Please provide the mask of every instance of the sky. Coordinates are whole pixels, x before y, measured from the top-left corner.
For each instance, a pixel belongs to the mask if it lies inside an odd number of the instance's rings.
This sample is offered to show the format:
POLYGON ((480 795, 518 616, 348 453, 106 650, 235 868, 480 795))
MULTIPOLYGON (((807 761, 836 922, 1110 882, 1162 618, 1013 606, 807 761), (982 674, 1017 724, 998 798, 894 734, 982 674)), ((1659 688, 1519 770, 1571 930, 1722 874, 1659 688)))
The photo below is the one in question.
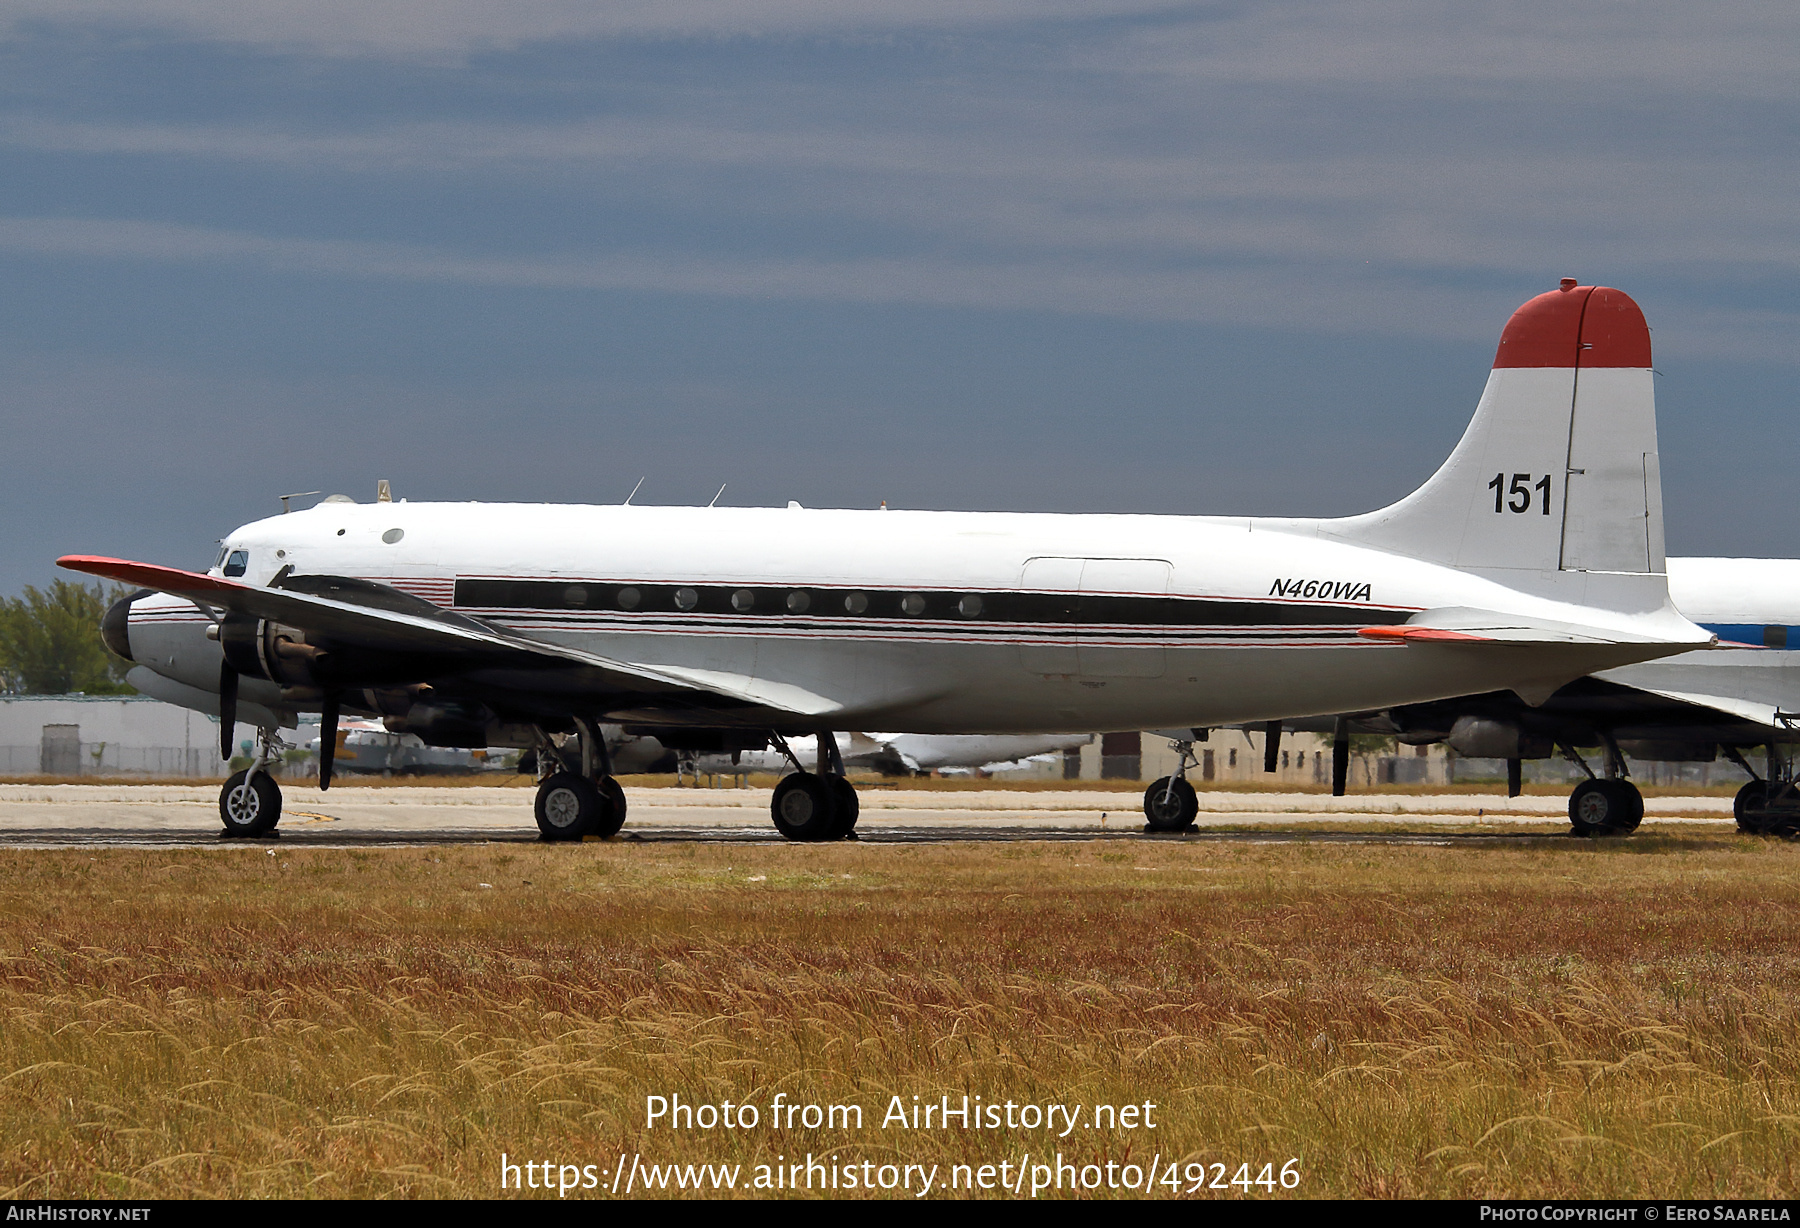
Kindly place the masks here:
POLYGON ((0 594, 48 581, 66 551, 204 566, 218 537, 300 490, 372 496, 381 477, 403 498, 610 502, 707 502, 823 506, 1328 515, 1380 507, 1423 481, 1467 425, 1509 312, 1566 275, 1627 290, 1652 323, 1670 553, 1793 556, 1793 424, 1800 356, 1799 9, 1785 3, 1324 1, 1305 5, 1124 0, 619 0, 0 0, 0 518, 0 594))

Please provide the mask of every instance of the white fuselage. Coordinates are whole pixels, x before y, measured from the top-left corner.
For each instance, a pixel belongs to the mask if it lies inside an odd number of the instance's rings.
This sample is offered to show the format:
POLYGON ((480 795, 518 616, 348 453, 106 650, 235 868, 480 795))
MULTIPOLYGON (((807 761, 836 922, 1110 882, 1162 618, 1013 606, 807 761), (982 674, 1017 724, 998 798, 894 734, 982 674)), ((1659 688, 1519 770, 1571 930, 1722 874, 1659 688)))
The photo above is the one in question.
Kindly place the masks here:
MULTIPOLYGON (((215 575, 240 551, 243 581, 266 585, 280 569, 372 579, 538 639, 762 698, 825 728, 931 733, 1012 733, 1191 727, 1366 709, 1497 689, 1552 686, 1589 672, 1670 651, 1649 645, 1412 646, 1359 638, 1359 627, 1403 622, 1417 610, 1462 607, 1593 625, 1609 618, 1631 638, 1682 632, 1683 622, 1665 607, 1615 613, 1520 592, 1494 579, 1319 535, 1316 522, 1159 516, 417 503, 329 504, 249 524, 227 537, 215 575)), ((188 663, 144 662, 197 688, 216 685, 218 656, 188 651, 188 663)), ((140 619, 176 613, 162 600, 133 611, 134 645, 140 619)))

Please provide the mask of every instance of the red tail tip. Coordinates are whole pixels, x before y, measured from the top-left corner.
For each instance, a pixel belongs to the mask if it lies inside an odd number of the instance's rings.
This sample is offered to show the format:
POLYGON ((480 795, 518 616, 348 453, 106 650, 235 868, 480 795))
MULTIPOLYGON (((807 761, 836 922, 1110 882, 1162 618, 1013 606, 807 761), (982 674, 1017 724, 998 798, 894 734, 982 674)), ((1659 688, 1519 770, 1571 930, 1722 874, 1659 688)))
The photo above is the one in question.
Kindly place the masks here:
POLYGON ((1578 286, 1572 278, 1562 278, 1559 290, 1542 293, 1519 308, 1512 316, 1503 332, 1494 363, 1495 368, 1647 368, 1652 367, 1650 334, 1642 313, 1630 296, 1610 287, 1578 286))

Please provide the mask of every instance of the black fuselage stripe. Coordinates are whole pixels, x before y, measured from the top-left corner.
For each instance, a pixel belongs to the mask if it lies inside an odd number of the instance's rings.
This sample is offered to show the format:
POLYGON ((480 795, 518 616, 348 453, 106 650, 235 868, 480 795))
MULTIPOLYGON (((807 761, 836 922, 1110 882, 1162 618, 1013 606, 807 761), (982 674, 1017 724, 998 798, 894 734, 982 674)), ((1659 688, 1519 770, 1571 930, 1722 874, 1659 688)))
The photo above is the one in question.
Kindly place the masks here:
POLYGON ((1218 630, 1316 629, 1365 626, 1390 615, 1402 618, 1413 611, 1388 607, 1137 595, 1046 593, 1011 591, 929 592, 822 586, 792 587, 605 583, 506 579, 460 579, 455 582, 454 605, 459 611, 501 614, 527 611, 572 614, 675 617, 694 621, 779 619, 805 615, 837 627, 883 621, 1023 628, 1033 626, 1133 629, 1203 627, 1218 630))

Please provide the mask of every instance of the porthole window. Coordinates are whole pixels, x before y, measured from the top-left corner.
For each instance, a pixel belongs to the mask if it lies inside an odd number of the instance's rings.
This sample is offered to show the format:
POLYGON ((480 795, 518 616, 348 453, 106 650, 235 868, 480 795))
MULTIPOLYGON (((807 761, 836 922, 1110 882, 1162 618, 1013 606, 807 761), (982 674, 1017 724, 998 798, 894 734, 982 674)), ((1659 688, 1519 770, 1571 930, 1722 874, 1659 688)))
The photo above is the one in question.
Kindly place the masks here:
POLYGON ((926 606, 926 600, 922 594, 912 593, 906 595, 901 602, 901 610, 907 615, 916 617, 924 613, 926 606))
POLYGON ((578 585, 567 586, 564 592, 563 597, 566 605, 573 607, 579 607, 585 605, 588 594, 585 587, 578 585))
POLYGON ((845 596, 844 605, 847 612, 856 615, 864 614, 869 609, 869 598, 865 593, 853 592, 845 596))
POLYGON ((635 610, 642 602, 642 593, 634 587, 626 587, 619 590, 617 597, 617 603, 623 610, 635 610))
POLYGON ((341 528, 336 531, 336 535, 340 536, 344 536, 346 533, 346 529, 341 528))
POLYGON ((748 589, 739 589, 732 594, 731 603, 734 610, 741 613, 750 611, 754 604, 754 593, 748 589))
POLYGON ((796 614, 805 612, 810 606, 811 598, 808 592, 801 590, 789 592, 786 602, 787 609, 791 612, 796 614))
POLYGON ((223 575, 227 577, 240 577, 246 574, 248 565, 248 553, 244 550, 236 550, 230 552, 223 569, 223 575))
POLYGON ((959 613, 965 617, 973 618, 979 616, 983 607, 982 598, 978 595, 971 594, 963 596, 959 601, 957 608, 959 613))
POLYGON ((404 529, 397 528, 391 528, 382 534, 382 541, 387 544, 396 544, 402 540, 404 536, 404 529))
POLYGON ((679 610, 690 611, 694 609, 699 602, 699 593, 692 587, 681 587, 676 590, 674 596, 674 603, 679 610))

